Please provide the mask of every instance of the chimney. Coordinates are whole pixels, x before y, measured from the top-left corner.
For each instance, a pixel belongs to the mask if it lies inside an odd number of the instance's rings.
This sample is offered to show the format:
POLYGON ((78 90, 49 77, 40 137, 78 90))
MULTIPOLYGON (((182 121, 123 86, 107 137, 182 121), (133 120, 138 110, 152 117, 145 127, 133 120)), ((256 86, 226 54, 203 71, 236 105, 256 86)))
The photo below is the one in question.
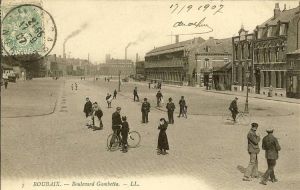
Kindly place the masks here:
POLYGON ((179 41, 179 35, 175 35, 175 39, 176 37, 175 42, 176 43, 180 42, 179 41))
POLYGON ((137 52, 136 54, 136 62, 140 61, 139 60, 139 57, 137 52))
POLYGON ((279 7, 279 3, 275 3, 274 14, 274 18, 277 18, 280 14, 281 12, 279 7))

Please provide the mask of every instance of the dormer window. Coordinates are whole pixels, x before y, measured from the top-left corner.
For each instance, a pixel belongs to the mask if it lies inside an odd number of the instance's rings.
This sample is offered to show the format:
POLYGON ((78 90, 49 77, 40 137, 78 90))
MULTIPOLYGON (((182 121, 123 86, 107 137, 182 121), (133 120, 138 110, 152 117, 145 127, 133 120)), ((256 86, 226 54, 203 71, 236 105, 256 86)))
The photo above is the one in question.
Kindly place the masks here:
POLYGON ((272 37, 272 33, 273 27, 269 26, 267 30, 267 37, 272 37))
POLYGON ((279 35, 287 35, 287 25, 285 24, 280 24, 280 31, 279 35))

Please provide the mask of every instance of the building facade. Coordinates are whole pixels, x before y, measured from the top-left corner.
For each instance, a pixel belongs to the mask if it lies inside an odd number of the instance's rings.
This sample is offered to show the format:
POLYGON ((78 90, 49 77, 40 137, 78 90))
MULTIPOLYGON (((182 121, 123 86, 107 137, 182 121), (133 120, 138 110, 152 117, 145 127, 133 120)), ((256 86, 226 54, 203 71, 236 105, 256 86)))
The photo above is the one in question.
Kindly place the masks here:
POLYGON ((135 64, 135 68, 136 74, 135 72, 136 76, 134 76, 138 79, 139 78, 145 78, 146 74, 145 73, 145 61, 137 61, 135 64))
POLYGON ((254 92, 255 88, 253 76, 254 71, 253 62, 253 46, 254 34, 250 34, 242 27, 239 31, 238 33, 239 35, 232 38, 233 55, 232 58, 232 83, 231 90, 234 91, 243 91, 247 88, 245 88, 248 83, 248 88, 250 92, 254 92))
POLYGON ((135 69, 133 63, 130 64, 126 63, 118 63, 116 64, 111 63, 107 64, 99 64, 99 73, 100 75, 109 76, 118 76, 120 71, 120 75, 124 76, 128 76, 136 74, 135 73, 135 69))
POLYGON ((288 66, 286 57, 286 53, 295 51, 297 47, 295 41, 299 40, 299 26, 298 24, 299 20, 300 6, 292 9, 286 10, 286 8, 281 11, 279 7, 279 3, 275 4, 274 14, 271 18, 262 24, 256 27, 254 32, 255 38, 253 49, 254 55, 253 55, 255 74, 254 72, 255 80, 256 93, 264 94, 268 94, 269 88, 273 88, 273 96, 286 96, 287 80, 287 72, 288 66))
POLYGON ((287 54, 287 85, 286 89, 287 97, 294 98, 300 98, 300 49, 299 49, 295 51, 287 54))

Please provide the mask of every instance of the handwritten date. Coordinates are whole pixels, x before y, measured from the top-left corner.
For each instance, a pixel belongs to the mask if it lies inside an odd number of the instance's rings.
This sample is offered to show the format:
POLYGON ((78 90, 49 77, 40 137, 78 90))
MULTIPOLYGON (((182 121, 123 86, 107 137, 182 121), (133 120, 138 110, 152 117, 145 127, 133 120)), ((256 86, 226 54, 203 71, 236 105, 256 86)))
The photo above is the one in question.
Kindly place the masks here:
POLYGON ((171 12, 171 14, 175 13, 179 14, 183 12, 190 12, 191 10, 200 11, 204 12, 210 10, 214 10, 213 16, 214 15, 218 13, 223 13, 222 10, 224 7, 224 5, 222 4, 217 4, 219 5, 213 4, 208 3, 204 5, 200 5, 196 6, 191 4, 189 5, 183 4, 185 5, 180 5, 177 3, 175 4, 171 4, 170 8, 171 12))

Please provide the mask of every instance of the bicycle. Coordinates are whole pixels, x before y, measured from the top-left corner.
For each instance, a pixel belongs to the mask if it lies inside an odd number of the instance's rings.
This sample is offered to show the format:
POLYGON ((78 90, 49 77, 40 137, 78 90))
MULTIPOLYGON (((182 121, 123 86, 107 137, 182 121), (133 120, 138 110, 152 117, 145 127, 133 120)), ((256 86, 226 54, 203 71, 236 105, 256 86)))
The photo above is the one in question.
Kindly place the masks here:
MULTIPOLYGON (((141 139, 141 135, 136 131, 130 131, 128 134, 128 138, 127 140, 129 149, 130 148, 135 148, 139 146, 140 144, 141 139)), ((121 143, 121 139, 114 133, 112 133, 108 136, 107 141, 107 148, 112 151, 119 149, 121 143)))
MULTIPOLYGON (((251 121, 251 115, 249 113, 239 112, 236 117, 236 123, 242 125, 249 125, 251 121)), ((226 112, 226 113, 222 115, 222 120, 225 124, 227 122, 234 123, 231 112, 226 112)))

